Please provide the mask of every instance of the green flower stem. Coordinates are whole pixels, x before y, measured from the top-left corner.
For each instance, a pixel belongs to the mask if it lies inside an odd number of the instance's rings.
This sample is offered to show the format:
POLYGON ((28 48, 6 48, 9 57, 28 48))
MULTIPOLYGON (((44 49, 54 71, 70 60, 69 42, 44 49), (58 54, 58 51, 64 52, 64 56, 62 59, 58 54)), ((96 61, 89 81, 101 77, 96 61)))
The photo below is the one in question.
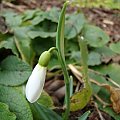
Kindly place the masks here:
POLYGON ((55 50, 57 50, 57 48, 56 47, 52 47, 47 51, 51 53, 52 52, 55 50))
POLYGON ((56 47, 58 50, 58 56, 62 69, 64 74, 64 78, 66 89, 65 94, 66 92, 65 97, 66 109, 65 111, 64 118, 62 119, 67 120, 68 120, 68 118, 70 110, 70 92, 69 77, 68 72, 66 66, 65 60, 64 49, 64 33, 65 19, 65 14, 66 8, 69 2, 68 0, 63 6, 60 16, 58 24, 57 32, 56 41, 56 47))

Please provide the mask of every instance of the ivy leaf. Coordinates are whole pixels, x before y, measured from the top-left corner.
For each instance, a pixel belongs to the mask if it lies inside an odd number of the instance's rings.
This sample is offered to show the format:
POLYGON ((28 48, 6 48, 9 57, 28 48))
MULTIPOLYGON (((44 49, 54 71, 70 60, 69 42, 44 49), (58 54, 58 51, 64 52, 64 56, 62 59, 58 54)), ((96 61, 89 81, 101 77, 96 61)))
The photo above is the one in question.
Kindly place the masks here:
POLYGON ((21 61, 21 60, 14 56, 8 56, 7 58, 3 60, 0 64, 0 84, 12 86, 17 86, 22 84, 27 80, 31 73, 31 69, 29 65, 21 61))
POLYGON ((120 54, 120 42, 116 42, 118 43, 114 43, 110 44, 110 49, 116 53, 120 54))
POLYGON ((107 34, 105 34, 105 32, 101 29, 98 27, 91 25, 85 25, 83 29, 82 34, 87 41, 90 46, 95 47, 101 47, 106 44, 109 40, 109 38, 107 34))
POLYGON ((46 107, 40 104, 36 103, 32 104, 31 105, 31 109, 32 107, 33 114, 36 120, 62 120, 62 118, 60 116, 50 109, 49 109, 46 107))
POLYGON ((0 119, 3 120, 16 120, 16 115, 13 113, 9 111, 8 105, 7 105, 4 103, 0 102, 0 119))
POLYGON ((70 16, 66 19, 68 19, 65 25, 65 38, 70 39, 74 38, 77 34, 79 34, 82 29, 84 24, 85 24, 86 21, 84 15, 82 14, 73 14, 69 15, 70 16))
POLYGON ((0 85, 0 101, 5 103, 9 105, 10 111, 12 111, 17 116, 17 120, 33 120, 32 114, 28 103, 27 102, 20 92, 18 92, 15 88, 9 87, 4 86, 0 85))

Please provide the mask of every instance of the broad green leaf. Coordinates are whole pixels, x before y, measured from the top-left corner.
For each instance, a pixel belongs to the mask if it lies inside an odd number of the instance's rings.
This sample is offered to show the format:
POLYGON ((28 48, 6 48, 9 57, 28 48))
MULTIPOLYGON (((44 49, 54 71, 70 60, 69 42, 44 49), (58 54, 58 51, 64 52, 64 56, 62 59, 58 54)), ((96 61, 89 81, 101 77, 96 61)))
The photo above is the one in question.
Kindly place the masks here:
POLYGON ((32 21, 31 21, 33 25, 38 25, 39 24, 46 19, 47 20, 51 20, 49 21, 57 23, 59 18, 59 13, 60 13, 57 8, 53 7, 55 8, 53 8, 50 10, 45 12, 41 11, 38 12, 32 21))
POLYGON ((62 120, 62 118, 56 113, 50 109, 40 104, 36 103, 32 104, 31 105, 31 106, 33 113, 35 119, 38 120, 62 120))
MULTIPOLYGON (((95 73, 96 72, 89 71, 89 75, 90 79, 94 80, 102 84, 108 84, 108 83, 104 77, 95 73)), ((92 86, 93 94, 96 94, 100 91, 101 87, 93 83, 91 84, 92 86)))
POLYGON ((41 12, 37 9, 33 10, 26 10, 23 14, 23 21, 29 20, 33 18, 37 12, 41 12))
POLYGON ((106 108, 101 107, 100 109, 107 113, 115 119, 113 120, 120 120, 120 115, 114 112, 111 107, 104 107, 106 108))
POLYGON ((6 11, 3 15, 5 18, 6 22, 11 29, 12 29, 18 26, 22 23, 22 16, 21 16, 14 12, 8 11, 10 12, 6 11))
POLYGON ((77 119, 79 120, 87 120, 88 115, 89 117, 90 111, 85 112, 82 116, 81 116, 77 119))
POLYGON ((114 43, 110 44, 110 49, 116 53, 120 54, 120 42, 116 42, 118 43, 114 43))
POLYGON ((32 49, 31 46, 31 41, 27 35, 27 33, 30 28, 28 27, 29 28, 23 27, 19 28, 15 28, 14 35, 15 33, 14 38, 15 36, 15 41, 17 48, 20 53, 22 60, 30 64, 31 66, 33 63, 33 61, 35 54, 32 49))
POLYGON ((48 37, 50 38, 43 38, 37 37, 39 38, 35 38, 33 41, 32 39, 31 46, 35 52, 36 54, 36 55, 40 56, 41 53, 47 50, 53 46, 55 45, 53 38, 48 37))
POLYGON ((104 47, 95 48, 94 51, 95 52, 99 53, 103 58, 112 57, 117 54, 114 53, 116 52, 113 52, 109 47, 105 46, 102 46, 104 47))
POLYGON ((103 30, 98 27, 91 25, 85 25, 82 31, 82 34, 85 38, 90 46, 95 47, 101 47, 106 44, 109 40, 109 36, 106 34, 105 33, 103 30))
POLYGON ((54 7, 49 11, 46 11, 44 16, 46 16, 44 17, 48 20, 52 20, 50 21, 55 22, 57 23, 58 22, 60 13, 58 8, 54 7))
POLYGON ((0 42, 0 48, 2 48, 11 49, 13 53, 14 54, 18 56, 18 52, 14 41, 13 37, 9 37, 9 38, 5 40, 0 42))
POLYGON ((56 32, 51 32, 37 31, 31 31, 27 33, 29 34, 27 35, 31 36, 29 37, 33 39, 37 37, 46 38, 51 37, 55 37, 56 36, 56 32))
POLYGON ((27 80, 31 73, 31 69, 29 65, 21 61, 21 60, 14 56, 8 56, 7 58, 3 60, 0 64, 0 84, 12 86, 17 86, 22 84, 27 80))
MULTIPOLYGON (((17 120, 33 120, 32 114, 30 109, 29 105, 22 94, 15 89, 16 88, 8 87, 0 85, 0 101, 5 103, 9 105, 10 111, 14 112, 17 118, 17 120)), ((14 73, 13 75, 15 75, 14 73)))
POLYGON ((32 25, 37 25, 43 21, 45 20, 44 12, 42 11, 38 13, 40 14, 36 16, 31 20, 32 25))
POLYGON ((9 111, 9 109, 8 105, 7 105, 4 103, 0 102, 0 120, 16 120, 16 115, 13 113, 9 111))
POLYGON ((111 64, 107 65, 102 65, 98 67, 94 67, 94 70, 101 72, 103 74, 108 76, 117 83, 120 84, 120 79, 119 81, 120 77, 120 73, 119 75, 120 71, 120 66, 117 64, 111 64))
POLYGON ((48 94, 47 92, 43 91, 40 98, 39 98, 37 102, 49 108, 54 106, 53 103, 52 99, 48 94))
POLYGON ((34 26, 35 27, 31 29, 28 33, 29 37, 33 39, 37 37, 45 38, 50 37, 55 37, 56 35, 57 23, 53 22, 52 22, 49 20, 45 20, 43 21, 39 24, 40 25, 34 26))
POLYGON ((65 38, 70 39, 74 38, 74 36, 75 38, 77 34, 78 35, 81 31, 83 27, 83 25, 84 25, 86 21, 84 15, 82 14, 72 14, 68 16, 65 26, 65 38))
POLYGON ((88 56, 88 65, 93 66, 101 64, 101 55, 95 52, 90 52, 88 56))
MULTIPOLYGON (((101 55, 99 53, 95 52, 90 52, 88 55, 88 60, 87 64, 90 66, 93 66, 101 64, 101 55)), ((80 64, 81 63, 80 59, 81 61, 81 56, 80 51, 73 51, 71 54, 70 58, 76 61, 76 63, 80 64)))

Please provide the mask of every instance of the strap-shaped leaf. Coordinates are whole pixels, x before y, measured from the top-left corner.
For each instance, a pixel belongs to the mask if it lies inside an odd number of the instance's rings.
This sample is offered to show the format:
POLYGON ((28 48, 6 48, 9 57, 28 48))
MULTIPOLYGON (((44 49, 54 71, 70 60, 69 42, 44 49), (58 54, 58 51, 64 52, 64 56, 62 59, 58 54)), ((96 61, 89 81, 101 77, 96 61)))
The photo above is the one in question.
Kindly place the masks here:
POLYGON ((62 120, 62 118, 60 116, 50 109, 40 104, 36 103, 32 104, 31 103, 32 112, 33 110, 34 119, 39 120, 62 120))
POLYGON ((64 59, 64 33, 65 19, 65 13, 68 2, 67 1, 64 5, 62 10, 61 13, 59 20, 58 26, 57 29, 56 44, 56 46, 59 52, 62 56, 64 59))

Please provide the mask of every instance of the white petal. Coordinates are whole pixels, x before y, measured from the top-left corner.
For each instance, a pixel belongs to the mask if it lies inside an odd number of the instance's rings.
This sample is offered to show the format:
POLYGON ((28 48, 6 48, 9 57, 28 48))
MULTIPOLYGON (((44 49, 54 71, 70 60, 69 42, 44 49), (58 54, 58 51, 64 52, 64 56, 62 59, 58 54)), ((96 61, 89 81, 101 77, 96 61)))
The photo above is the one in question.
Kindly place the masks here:
POLYGON ((37 100, 40 96, 44 86, 45 81, 46 73, 47 68, 45 67, 43 67, 38 64, 37 64, 32 72, 32 73, 28 80, 26 87, 26 97, 30 103, 34 103, 36 100, 37 102, 37 100))

